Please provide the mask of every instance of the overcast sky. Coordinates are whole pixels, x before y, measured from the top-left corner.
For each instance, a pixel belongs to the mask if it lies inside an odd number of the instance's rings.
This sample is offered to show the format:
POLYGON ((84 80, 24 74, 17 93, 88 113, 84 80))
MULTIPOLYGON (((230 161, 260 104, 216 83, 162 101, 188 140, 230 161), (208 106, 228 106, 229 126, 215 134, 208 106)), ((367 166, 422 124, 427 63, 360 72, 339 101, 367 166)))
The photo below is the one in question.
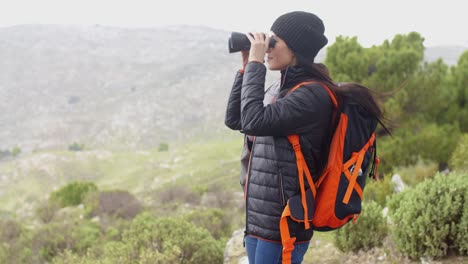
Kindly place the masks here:
POLYGON ((332 43, 337 35, 357 36, 360 43, 365 46, 377 45, 399 33, 405 34, 412 31, 417 31, 424 37, 426 46, 447 45, 459 45, 468 46, 468 0, 314 0, 183 0, 75 0, 0 0, 0 28, 20 24, 69 24, 92 25, 96 24, 123 27, 150 27, 177 24, 202 25, 230 31, 268 31, 273 21, 280 15, 288 11, 301 10, 312 12, 322 18, 325 24, 327 36, 332 43))

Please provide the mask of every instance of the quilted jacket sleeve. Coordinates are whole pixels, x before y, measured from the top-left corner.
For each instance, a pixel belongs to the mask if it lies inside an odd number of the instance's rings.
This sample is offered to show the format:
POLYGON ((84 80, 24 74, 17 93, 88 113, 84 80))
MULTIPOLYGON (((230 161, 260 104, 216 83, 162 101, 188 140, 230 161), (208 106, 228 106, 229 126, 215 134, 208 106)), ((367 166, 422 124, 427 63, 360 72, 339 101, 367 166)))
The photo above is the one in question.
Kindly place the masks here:
POLYGON ((242 86, 243 74, 241 71, 238 71, 235 78, 231 91, 228 101, 227 106, 225 117, 225 125, 233 130, 241 130, 241 118, 240 114, 241 100, 241 90, 242 86))
POLYGON ((256 136, 285 136, 293 134, 312 133, 316 130, 323 129, 323 125, 328 123, 333 108, 331 100, 325 89, 318 84, 311 84, 296 90, 287 96, 279 99, 273 103, 266 106, 263 105, 266 69, 263 64, 251 62, 247 64, 243 79, 241 94, 241 106, 240 110, 241 120, 241 130, 246 134, 256 136))

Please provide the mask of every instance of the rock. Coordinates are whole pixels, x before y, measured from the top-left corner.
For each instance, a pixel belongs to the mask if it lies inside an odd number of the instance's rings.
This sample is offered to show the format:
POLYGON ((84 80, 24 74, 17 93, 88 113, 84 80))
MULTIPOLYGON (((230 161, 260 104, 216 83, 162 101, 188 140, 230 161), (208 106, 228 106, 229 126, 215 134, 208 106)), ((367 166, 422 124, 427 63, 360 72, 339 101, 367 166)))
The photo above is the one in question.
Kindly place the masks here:
POLYGON ((420 258, 421 264, 429 264, 433 263, 433 258, 431 257, 422 257, 420 258))
POLYGON ((379 256, 377 259, 379 261, 384 261, 385 260, 387 255, 386 254, 385 252, 384 254, 379 256))
POLYGON ((393 182, 395 186, 394 187, 395 192, 399 193, 405 189, 406 187, 406 186, 402 180, 400 175, 398 174, 394 174, 392 177, 391 181, 393 182))
POLYGON ((249 264, 248 257, 246 256, 244 256, 239 259, 239 264, 249 264))
POLYGON ((244 246, 243 248, 244 229, 239 229, 234 231, 231 237, 227 243, 226 242, 226 247, 224 253, 224 264, 248 264, 248 260, 246 256, 246 252, 244 246))
POLYGON ((384 207, 386 208, 383 208, 382 213, 383 217, 387 217, 388 215, 388 209, 389 211, 388 207, 384 207))

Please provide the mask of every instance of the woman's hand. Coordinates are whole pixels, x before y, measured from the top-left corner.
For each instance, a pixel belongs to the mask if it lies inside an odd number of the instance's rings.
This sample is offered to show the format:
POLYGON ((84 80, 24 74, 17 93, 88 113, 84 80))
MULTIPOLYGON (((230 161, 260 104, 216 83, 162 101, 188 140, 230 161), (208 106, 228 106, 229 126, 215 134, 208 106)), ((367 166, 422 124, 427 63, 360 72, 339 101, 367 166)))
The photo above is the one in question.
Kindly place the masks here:
POLYGON ((249 51, 242 50, 241 52, 242 60, 242 67, 243 65, 242 69, 245 69, 246 64, 248 63, 249 57, 249 51))
POLYGON ((257 32, 255 33, 250 33, 246 34, 251 43, 251 47, 250 49, 248 62, 256 61, 257 62, 264 63, 265 61, 264 59, 267 51, 269 48, 269 43, 270 37, 269 35, 264 33, 257 32))

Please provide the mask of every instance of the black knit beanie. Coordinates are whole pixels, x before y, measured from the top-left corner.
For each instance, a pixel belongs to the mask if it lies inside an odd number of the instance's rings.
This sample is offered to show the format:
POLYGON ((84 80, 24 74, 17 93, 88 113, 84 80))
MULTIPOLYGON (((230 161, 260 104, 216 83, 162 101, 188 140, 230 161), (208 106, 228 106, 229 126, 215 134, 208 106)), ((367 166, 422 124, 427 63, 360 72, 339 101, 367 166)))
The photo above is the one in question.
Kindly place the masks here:
POLYGON ((325 29, 322 20, 314 14, 302 11, 297 11, 288 13, 282 15, 276 19, 271 28, 271 31, 286 42, 287 46, 293 51, 295 55, 301 57, 309 62, 313 62, 315 57, 321 48, 323 48, 328 42, 328 40, 324 34, 325 29))

